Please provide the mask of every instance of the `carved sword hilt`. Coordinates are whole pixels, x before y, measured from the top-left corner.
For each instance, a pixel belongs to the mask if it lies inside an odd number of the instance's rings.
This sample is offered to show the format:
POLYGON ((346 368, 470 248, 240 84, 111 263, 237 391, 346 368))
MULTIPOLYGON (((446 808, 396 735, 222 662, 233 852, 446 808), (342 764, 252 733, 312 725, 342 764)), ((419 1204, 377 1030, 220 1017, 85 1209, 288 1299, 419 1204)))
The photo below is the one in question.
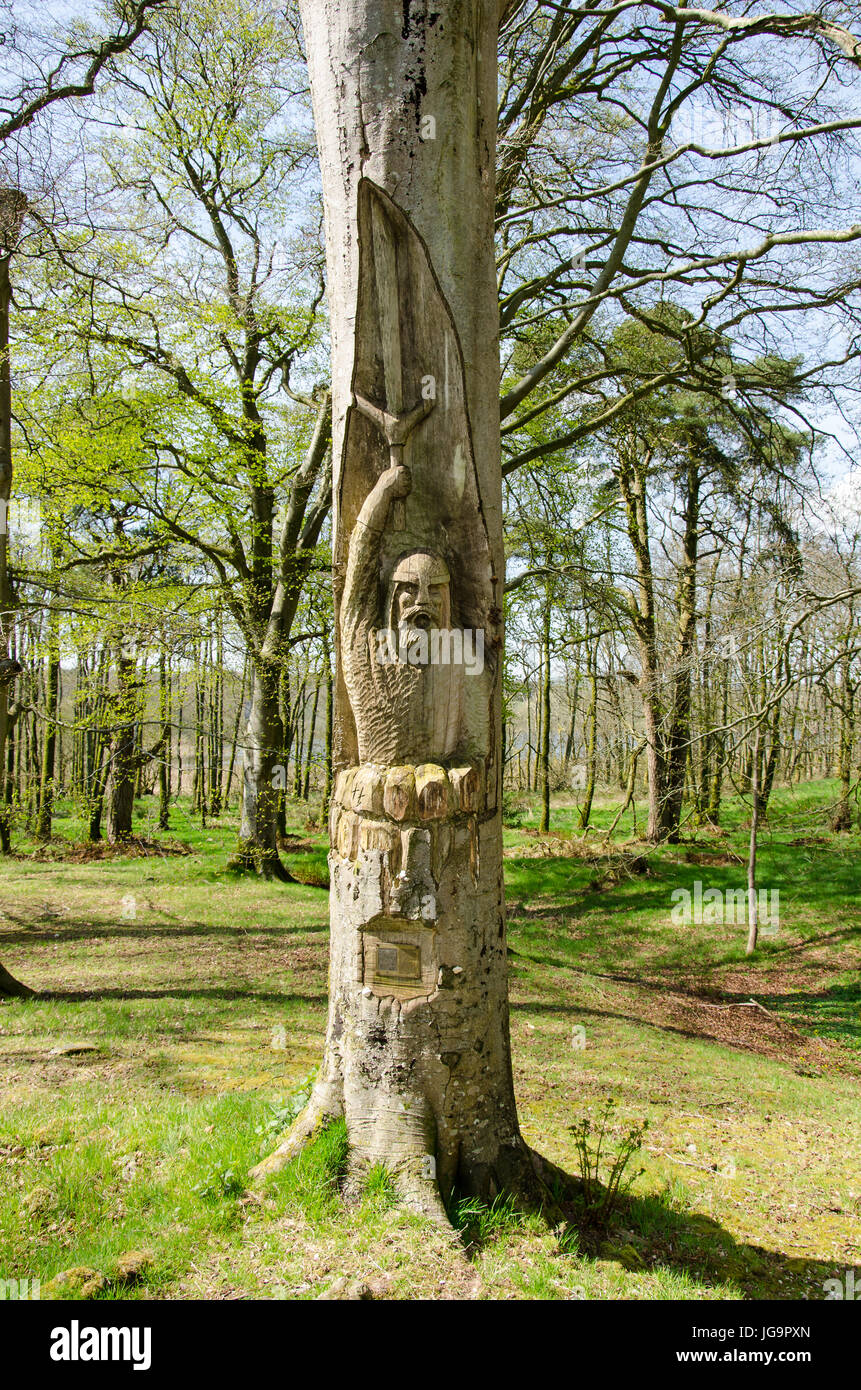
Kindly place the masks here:
MULTIPOLYGON (((353 405, 376 425, 386 440, 389 447, 389 466, 399 466, 404 464, 406 444, 413 431, 435 406, 435 400, 422 400, 409 411, 393 414, 377 406, 355 392, 352 397, 353 405)), ((405 530, 405 502, 401 500, 394 503, 393 524, 395 530, 405 530)))

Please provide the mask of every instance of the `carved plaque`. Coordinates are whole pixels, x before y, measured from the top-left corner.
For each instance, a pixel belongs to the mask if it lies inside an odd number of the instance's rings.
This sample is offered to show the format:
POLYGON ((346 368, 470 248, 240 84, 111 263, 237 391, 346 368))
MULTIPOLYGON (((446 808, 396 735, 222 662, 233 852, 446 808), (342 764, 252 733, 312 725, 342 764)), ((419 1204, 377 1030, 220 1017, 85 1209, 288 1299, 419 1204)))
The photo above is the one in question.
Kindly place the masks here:
POLYGON ((379 997, 393 996, 404 1000, 431 994, 437 986, 438 965, 435 941, 436 933, 432 927, 412 923, 408 925, 394 920, 376 920, 362 931, 362 984, 379 997))

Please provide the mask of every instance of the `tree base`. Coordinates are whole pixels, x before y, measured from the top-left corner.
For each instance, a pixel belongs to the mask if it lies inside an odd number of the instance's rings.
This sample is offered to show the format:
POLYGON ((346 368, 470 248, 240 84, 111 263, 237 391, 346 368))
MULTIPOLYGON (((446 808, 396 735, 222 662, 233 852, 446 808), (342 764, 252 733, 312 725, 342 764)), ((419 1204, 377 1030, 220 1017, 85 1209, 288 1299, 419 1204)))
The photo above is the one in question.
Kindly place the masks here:
POLYGON ((0 998, 28 998, 35 997, 36 991, 16 980, 0 963, 0 998))
POLYGON ((230 859, 227 866, 229 870, 239 873, 253 873, 267 881, 276 881, 284 883, 294 883, 298 882, 281 861, 276 850, 246 845, 242 845, 230 859))
MULTIPOLYGON (((540 1213, 554 1228, 566 1220, 559 1202, 574 1188, 574 1179, 528 1146, 518 1134, 516 1141, 500 1149, 496 1164, 462 1162, 453 1191, 447 1194, 449 1205, 456 1196, 476 1197, 489 1203, 509 1195, 525 1210, 540 1213)), ((346 1190, 359 1194, 369 1169, 383 1161, 406 1208, 441 1228, 452 1229, 452 1220, 436 1179, 435 1169, 421 1156, 393 1153, 388 1163, 375 1154, 372 1162, 362 1151, 352 1147, 345 1182, 346 1190)), ((258 1186, 285 1169, 329 1124, 343 1116, 343 1108, 331 1084, 324 1083, 315 1091, 279 1146, 248 1173, 251 1186, 258 1186)))

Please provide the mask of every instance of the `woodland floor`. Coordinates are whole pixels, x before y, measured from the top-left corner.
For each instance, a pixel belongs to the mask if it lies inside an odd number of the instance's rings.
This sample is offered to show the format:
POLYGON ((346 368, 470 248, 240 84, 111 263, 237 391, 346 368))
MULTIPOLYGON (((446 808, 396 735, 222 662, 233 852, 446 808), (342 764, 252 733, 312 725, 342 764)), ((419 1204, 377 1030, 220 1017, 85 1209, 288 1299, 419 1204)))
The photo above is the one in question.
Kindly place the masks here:
MULTIPOLYGON (((599 1241, 558 1236, 537 1216, 461 1203, 453 1213, 460 1242, 448 1242, 397 1206, 386 1173, 377 1172, 360 1204, 347 1205, 337 1186, 345 1139, 337 1126, 258 1195, 247 1192, 246 1171, 275 1144, 320 1057, 326 1009, 327 921, 325 840, 297 806, 286 861, 308 884, 288 887, 235 877, 225 870, 236 832, 232 813, 203 830, 182 805, 172 808, 172 832, 157 834, 151 797, 138 803, 138 843, 124 854, 82 848, 73 816, 58 818, 53 844, 39 849, 19 836, 16 856, 0 864, 0 961, 43 996, 0 1006, 0 1279, 49 1279, 74 1266, 98 1270, 106 1298, 313 1298, 365 1288, 365 1296, 399 1298, 823 1299, 824 1281, 861 1268, 861 835, 828 833, 826 809, 834 785, 818 783, 776 793, 761 841, 759 883, 780 892, 780 927, 747 962, 744 926, 672 924, 673 889, 744 886, 744 807, 728 804, 725 829, 696 832, 681 845, 647 852, 626 817, 607 851, 600 834, 571 835, 577 813, 571 803, 554 806, 552 835, 538 836, 532 807, 505 833, 511 956, 512 1045, 521 1122, 527 1141, 568 1172, 580 1171, 572 1125, 615 1101, 609 1149, 639 1120, 650 1121, 630 1197, 599 1241), (150 1257, 136 1282, 117 1277, 117 1258, 134 1250, 150 1257)), ((610 825, 613 796, 598 800, 597 826, 610 825)))

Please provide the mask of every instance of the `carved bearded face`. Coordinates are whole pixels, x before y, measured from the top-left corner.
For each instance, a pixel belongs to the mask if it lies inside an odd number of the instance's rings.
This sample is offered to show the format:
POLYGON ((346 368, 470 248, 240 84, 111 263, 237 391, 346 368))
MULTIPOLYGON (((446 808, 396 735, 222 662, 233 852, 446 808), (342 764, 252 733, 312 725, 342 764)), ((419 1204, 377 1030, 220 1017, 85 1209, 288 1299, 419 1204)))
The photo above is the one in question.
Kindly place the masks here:
POLYGON ((387 613, 389 628, 398 632, 400 641, 408 643, 420 631, 449 629, 451 621, 450 574, 443 558, 427 551, 415 551, 402 556, 396 563, 389 583, 387 613))

